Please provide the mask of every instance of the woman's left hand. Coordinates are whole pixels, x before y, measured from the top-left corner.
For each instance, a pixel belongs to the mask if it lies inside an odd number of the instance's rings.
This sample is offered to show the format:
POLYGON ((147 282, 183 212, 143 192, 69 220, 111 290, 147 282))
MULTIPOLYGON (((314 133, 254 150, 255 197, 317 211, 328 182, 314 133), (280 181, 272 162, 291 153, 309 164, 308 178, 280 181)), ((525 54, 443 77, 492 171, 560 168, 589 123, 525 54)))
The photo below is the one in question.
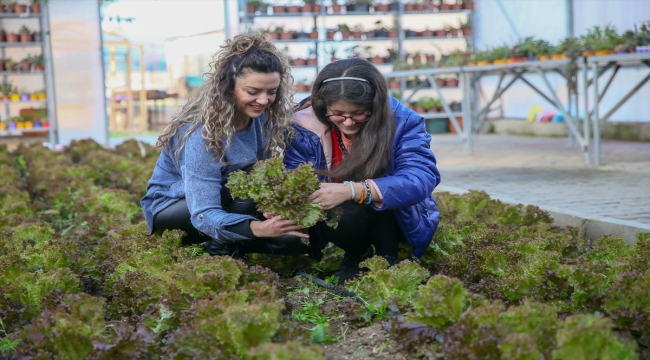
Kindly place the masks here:
POLYGON ((324 210, 329 210, 341 204, 347 200, 351 200, 351 190, 349 185, 337 183, 320 183, 320 189, 313 193, 309 198, 313 203, 320 204, 324 210))

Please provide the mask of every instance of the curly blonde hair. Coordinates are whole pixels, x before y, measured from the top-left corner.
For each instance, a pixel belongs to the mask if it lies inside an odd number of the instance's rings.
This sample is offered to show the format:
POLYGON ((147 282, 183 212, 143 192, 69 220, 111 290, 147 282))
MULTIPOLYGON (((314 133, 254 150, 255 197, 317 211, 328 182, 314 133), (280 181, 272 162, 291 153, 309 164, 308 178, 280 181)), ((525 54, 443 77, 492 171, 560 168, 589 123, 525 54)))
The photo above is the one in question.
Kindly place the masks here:
POLYGON ((160 148, 169 147, 170 139, 175 136, 181 127, 189 123, 193 124, 183 135, 174 150, 174 154, 177 162, 188 135, 203 123, 202 136, 207 142, 207 150, 213 152, 222 163, 225 155, 224 148, 228 146, 235 132, 233 121, 238 110, 235 104, 234 86, 238 78, 244 76, 249 72, 272 73, 279 72, 281 80, 275 100, 265 111, 264 133, 266 140, 266 151, 276 155, 285 150, 285 140, 293 133, 290 124, 293 113, 293 79, 287 57, 273 44, 267 36, 259 32, 247 32, 226 40, 219 51, 215 53, 209 67, 215 71, 204 74, 206 81, 190 93, 187 103, 175 112, 170 123, 159 135, 156 145, 160 148))

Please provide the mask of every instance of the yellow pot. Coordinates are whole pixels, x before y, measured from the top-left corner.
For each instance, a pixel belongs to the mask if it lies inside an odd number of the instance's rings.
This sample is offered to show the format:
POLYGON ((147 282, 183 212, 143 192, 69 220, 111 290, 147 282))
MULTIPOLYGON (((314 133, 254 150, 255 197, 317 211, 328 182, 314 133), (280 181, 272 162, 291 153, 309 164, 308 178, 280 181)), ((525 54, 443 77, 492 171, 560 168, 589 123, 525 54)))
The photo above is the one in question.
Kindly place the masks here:
POLYGON ((30 101, 38 101, 39 99, 39 98, 38 94, 37 94, 33 93, 35 94, 30 94, 30 101))
POLYGON ((594 54, 596 56, 600 56, 609 55, 611 53, 610 50, 602 50, 598 51, 595 51, 594 54))
POLYGON ((593 51, 584 51, 580 54, 584 57, 594 56, 595 54, 595 52, 593 51))
POLYGON ((10 96, 10 100, 15 102, 20 101, 20 94, 13 94, 13 92, 10 96))
POLYGON ((17 122, 16 124, 16 128, 19 129, 24 129, 25 127, 25 126, 24 122, 20 121, 22 122, 17 122))
POLYGON ((0 123, 0 130, 5 130, 6 128, 6 124, 4 123, 0 123))
POLYGON ((487 61, 479 61, 475 64, 478 66, 485 66, 491 64, 487 61))
POLYGON ((546 61, 551 59, 551 57, 549 56, 543 55, 545 56, 541 56, 537 59, 540 61, 546 61))
POLYGON ((37 94, 38 101, 39 100, 44 101, 47 99, 46 93, 41 93, 37 94))
POLYGON ((32 129, 33 127, 33 122, 31 121, 25 121, 24 124, 24 129, 32 129))
POLYGON ((467 66, 468 65, 469 66, 476 66, 476 62, 468 62, 467 66))
POLYGON ((554 54, 556 55, 552 55, 551 58, 553 60, 565 59, 566 57, 566 55, 564 54, 554 54))

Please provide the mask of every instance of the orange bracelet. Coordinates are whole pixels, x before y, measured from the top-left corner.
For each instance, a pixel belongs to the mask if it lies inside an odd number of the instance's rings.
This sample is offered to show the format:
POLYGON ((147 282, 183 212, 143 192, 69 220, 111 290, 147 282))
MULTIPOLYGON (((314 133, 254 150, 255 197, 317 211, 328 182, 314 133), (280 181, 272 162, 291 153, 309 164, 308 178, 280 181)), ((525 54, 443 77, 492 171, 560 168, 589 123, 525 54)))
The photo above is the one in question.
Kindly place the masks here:
POLYGON ((358 202, 358 204, 363 204, 363 202, 365 198, 365 187, 362 186, 361 192, 360 194, 360 198, 358 202))

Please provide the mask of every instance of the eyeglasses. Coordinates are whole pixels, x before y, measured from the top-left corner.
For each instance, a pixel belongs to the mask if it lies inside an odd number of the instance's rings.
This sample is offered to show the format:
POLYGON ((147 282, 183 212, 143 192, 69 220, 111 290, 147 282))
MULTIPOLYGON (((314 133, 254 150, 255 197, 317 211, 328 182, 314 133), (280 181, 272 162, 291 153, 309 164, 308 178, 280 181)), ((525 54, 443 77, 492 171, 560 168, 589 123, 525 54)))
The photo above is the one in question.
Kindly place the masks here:
POLYGON ((357 123, 364 122, 368 120, 371 114, 372 113, 360 113, 358 114, 354 114, 350 116, 347 116, 335 114, 330 115, 330 114, 325 115, 330 121, 335 122, 343 122, 347 120, 348 118, 352 120, 353 122, 357 123))

